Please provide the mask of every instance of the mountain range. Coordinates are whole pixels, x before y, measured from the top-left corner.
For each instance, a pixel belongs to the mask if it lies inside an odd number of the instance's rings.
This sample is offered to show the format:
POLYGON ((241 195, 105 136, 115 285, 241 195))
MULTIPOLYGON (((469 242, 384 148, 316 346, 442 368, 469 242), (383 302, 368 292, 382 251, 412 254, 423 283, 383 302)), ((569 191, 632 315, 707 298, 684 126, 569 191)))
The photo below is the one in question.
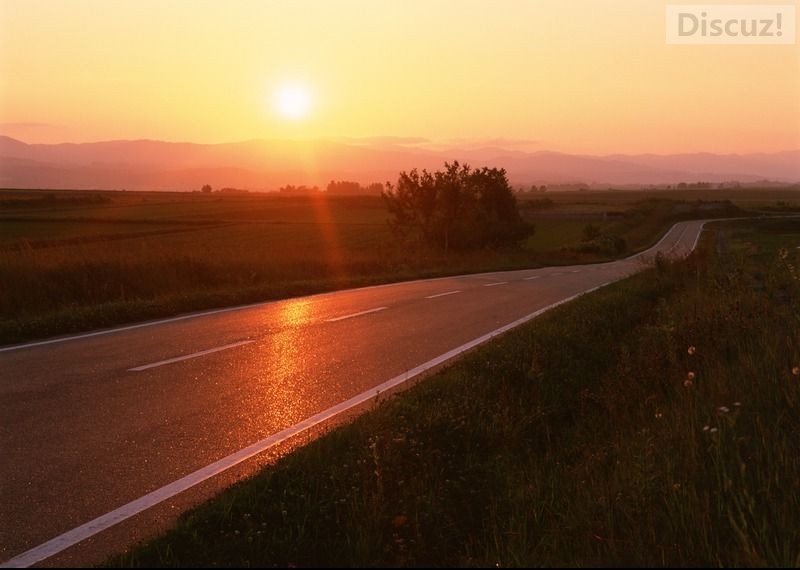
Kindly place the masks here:
POLYGON ((485 166, 505 168, 513 186, 572 184, 632 186, 704 182, 719 183, 737 181, 741 183, 763 182, 800 183, 800 149, 770 153, 730 154, 701 153, 660 155, 642 154, 579 155, 547 151, 531 151, 503 146, 503 141, 491 141, 484 144, 459 144, 434 146, 424 139, 383 137, 358 139, 260 140, 218 144, 204 144, 150 140, 121 140, 85 143, 31 144, 0 135, 0 188, 170 190, 197 190, 205 184, 253 190, 275 190, 284 185, 324 186, 331 180, 350 180, 362 183, 396 181, 399 173, 413 168, 435 170, 442 168, 445 161, 458 161, 477 168, 485 166))

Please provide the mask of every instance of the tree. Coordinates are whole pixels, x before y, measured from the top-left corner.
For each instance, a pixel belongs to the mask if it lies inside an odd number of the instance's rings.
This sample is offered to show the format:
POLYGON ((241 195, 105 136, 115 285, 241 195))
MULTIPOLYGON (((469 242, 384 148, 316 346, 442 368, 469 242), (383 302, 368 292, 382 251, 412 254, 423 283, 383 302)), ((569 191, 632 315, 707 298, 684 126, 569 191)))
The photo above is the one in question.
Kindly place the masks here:
POLYGON ((210 186, 212 185, 206 184, 202 186, 201 191, 204 193, 211 193, 212 191, 212 187, 210 186))
POLYGON ((524 222, 520 216, 515 195, 509 183, 504 169, 491 168, 473 169, 457 162, 445 163, 444 170, 433 172, 413 170, 400 173, 396 186, 388 182, 382 194, 391 215, 390 224, 397 238, 414 240, 419 243, 442 248, 446 252, 452 249, 466 250, 481 247, 500 247, 517 245, 523 239, 533 233, 533 226, 524 222))

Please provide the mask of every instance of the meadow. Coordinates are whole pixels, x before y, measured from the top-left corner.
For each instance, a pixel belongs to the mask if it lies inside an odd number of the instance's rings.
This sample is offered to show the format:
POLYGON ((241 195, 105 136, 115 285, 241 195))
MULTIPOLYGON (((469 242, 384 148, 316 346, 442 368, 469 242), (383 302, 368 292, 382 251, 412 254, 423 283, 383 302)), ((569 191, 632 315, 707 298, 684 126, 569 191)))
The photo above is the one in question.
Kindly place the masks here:
POLYGON ((537 227, 534 235, 518 249, 444 253, 428 249, 396 247, 388 226, 386 208, 380 197, 277 196, 265 194, 176 193, 162 192, 0 190, 0 343, 5 344, 203 309, 275 299, 356 286, 452 274, 604 260, 629 254, 650 245, 672 222, 689 217, 718 217, 741 214, 740 206, 748 210, 797 204, 797 191, 772 189, 759 191, 652 192, 553 192, 519 195, 521 213, 537 227), (600 232, 592 240, 584 239, 587 224, 600 232), (544 195, 550 203, 543 209, 537 203, 544 195))
POLYGON ((551 311, 495 340, 403 392, 376 403, 372 410, 315 440, 182 516, 170 532, 107 562, 114 567, 716 567, 797 567, 800 563, 800 414, 800 220, 758 220, 709 224, 696 252, 684 261, 657 260, 652 268, 551 311))

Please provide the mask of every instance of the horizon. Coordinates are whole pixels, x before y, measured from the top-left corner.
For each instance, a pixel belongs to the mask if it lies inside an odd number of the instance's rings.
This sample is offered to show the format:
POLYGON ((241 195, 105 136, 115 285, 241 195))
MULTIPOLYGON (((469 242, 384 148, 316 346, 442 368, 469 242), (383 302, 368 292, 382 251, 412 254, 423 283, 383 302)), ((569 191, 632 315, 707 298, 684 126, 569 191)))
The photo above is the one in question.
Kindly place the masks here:
POLYGON ((155 5, 130 2, 6 0, 0 4, 0 75, 15 78, 0 86, 0 133, 30 145, 145 140, 213 145, 262 140, 405 139, 409 148, 505 141, 507 150, 542 151, 584 156, 773 153, 800 150, 800 51, 796 45, 670 45, 664 36, 664 4, 618 0, 563 6, 554 1, 490 3, 475 1, 407 2, 319 1, 218 3, 177 0, 155 5))
POLYGON ((160 143, 172 145, 214 146, 235 145, 254 143, 335 143, 353 146, 390 145, 407 149, 430 150, 469 150, 498 149, 510 152, 521 152, 527 154, 560 154, 577 157, 584 156, 602 158, 621 156, 668 156, 691 155, 734 156, 757 155, 761 154, 772 155, 800 152, 800 147, 779 149, 771 151, 733 152, 715 152, 700 150, 689 152, 667 152, 661 153, 651 152, 631 153, 612 151, 600 153, 584 153, 559 151, 547 148, 532 150, 520 150, 526 145, 518 141, 505 142, 497 139, 473 140, 434 140, 418 137, 416 142, 403 142, 407 137, 396 137, 389 135, 378 135, 370 137, 313 137, 255 138, 235 140, 225 140, 213 142, 201 142, 189 140, 174 140, 151 138, 116 138, 81 141, 61 140, 53 142, 32 142, 0 132, 0 137, 4 137, 29 146, 92 145, 111 143, 160 143))

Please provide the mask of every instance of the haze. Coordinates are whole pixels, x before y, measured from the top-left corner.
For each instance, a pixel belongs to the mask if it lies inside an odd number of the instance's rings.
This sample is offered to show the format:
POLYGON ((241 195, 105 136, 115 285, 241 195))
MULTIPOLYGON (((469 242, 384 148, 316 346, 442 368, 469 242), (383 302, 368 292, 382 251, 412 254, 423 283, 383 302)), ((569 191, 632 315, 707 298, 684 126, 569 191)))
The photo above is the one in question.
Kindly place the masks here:
POLYGON ((49 0, 1 0, 0 13, 0 134, 29 143, 83 142, 124 139, 149 139, 217 143, 261 139, 312 139, 354 137, 417 137, 442 145, 492 140, 508 148, 594 154, 775 152, 800 149, 800 51, 796 45, 724 46, 666 45, 663 2, 605 0, 601 2, 420 0, 360 1, 227 1, 172 0, 164 2, 49 0), (300 86, 314 102, 296 118, 275 112, 275 94, 287 86, 300 86))

